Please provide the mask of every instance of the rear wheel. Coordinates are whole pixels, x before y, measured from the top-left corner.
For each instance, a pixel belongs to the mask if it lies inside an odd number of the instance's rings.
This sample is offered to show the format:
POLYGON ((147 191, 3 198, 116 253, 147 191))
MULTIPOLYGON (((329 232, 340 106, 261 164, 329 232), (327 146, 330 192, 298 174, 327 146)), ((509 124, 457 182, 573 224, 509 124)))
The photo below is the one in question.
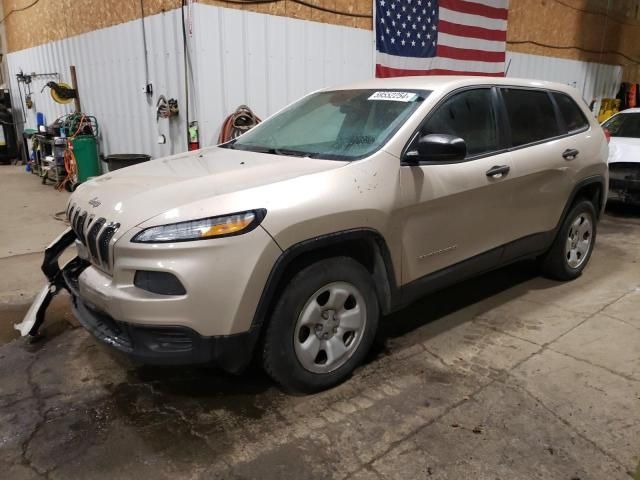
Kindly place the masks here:
POLYGON ((268 374, 287 390, 310 393, 332 387, 345 380, 363 360, 373 341, 378 324, 379 308, 370 274, 363 266, 351 258, 341 257, 319 261, 305 268, 296 274, 285 288, 277 303, 266 331, 263 346, 263 365, 268 374))
POLYGON ((590 258, 596 240, 596 212, 592 202, 585 200, 579 200, 571 209, 565 219, 551 248, 542 259, 542 269, 544 274, 551 278, 559 280, 570 280, 578 277, 586 266, 590 258))

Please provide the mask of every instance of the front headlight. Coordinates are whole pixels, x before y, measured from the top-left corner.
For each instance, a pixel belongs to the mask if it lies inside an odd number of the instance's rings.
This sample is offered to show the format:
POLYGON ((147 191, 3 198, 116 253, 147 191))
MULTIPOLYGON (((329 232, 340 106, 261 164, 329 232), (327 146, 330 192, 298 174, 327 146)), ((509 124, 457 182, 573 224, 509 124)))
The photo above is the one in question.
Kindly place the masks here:
POLYGON ((249 232, 258 226, 266 214, 266 210, 261 209, 221 216, 206 218, 146 228, 134 236, 131 241, 138 243, 163 243, 199 240, 237 235, 249 232))

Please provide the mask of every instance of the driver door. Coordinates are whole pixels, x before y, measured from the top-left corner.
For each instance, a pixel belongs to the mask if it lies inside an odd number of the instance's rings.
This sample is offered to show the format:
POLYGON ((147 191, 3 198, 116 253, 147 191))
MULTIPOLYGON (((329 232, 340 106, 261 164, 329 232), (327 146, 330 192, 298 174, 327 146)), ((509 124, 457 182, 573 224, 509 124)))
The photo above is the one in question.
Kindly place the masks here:
POLYGON ((418 166, 403 165, 400 170, 401 206, 399 213, 403 227, 402 283, 406 284, 425 276, 469 259, 473 260, 460 265, 463 274, 471 270, 485 270, 499 262, 503 249, 496 249, 512 239, 509 232, 512 212, 510 208, 514 198, 514 184, 510 175, 511 154, 507 152, 498 129, 498 97, 491 87, 467 89, 453 93, 430 112, 413 142, 423 135, 439 133, 461 137, 468 147, 465 159, 452 162, 422 162, 418 166), (488 173, 495 167, 504 167, 499 175, 488 173))

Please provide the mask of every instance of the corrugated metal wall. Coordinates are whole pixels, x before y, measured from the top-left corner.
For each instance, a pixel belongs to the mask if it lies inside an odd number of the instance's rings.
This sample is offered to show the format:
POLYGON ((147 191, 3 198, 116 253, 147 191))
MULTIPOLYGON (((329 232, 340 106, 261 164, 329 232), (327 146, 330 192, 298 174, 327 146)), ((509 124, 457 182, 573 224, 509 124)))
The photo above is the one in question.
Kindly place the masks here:
POLYGON ((194 45, 199 97, 200 125, 205 144, 214 144, 220 126, 225 116, 242 104, 247 104, 261 117, 271 114, 307 93, 323 87, 370 78, 373 72, 372 31, 237 10, 198 5, 194 26, 194 45))
MULTIPOLYGON (((372 70, 371 32, 365 30, 197 4, 193 8, 193 34, 189 36, 191 101, 190 119, 199 121, 202 145, 215 144, 222 120, 240 104, 248 104, 260 117, 268 116, 305 93, 325 86, 370 78, 372 70)), ((19 111, 20 101, 15 75, 22 69, 25 73, 59 72, 63 80, 69 83, 69 65, 76 65, 83 112, 94 114, 102 127, 101 145, 104 153, 146 153, 159 157, 186 150, 186 139, 183 50, 180 9, 145 18, 150 80, 153 84, 154 96, 150 100, 143 92, 145 81, 144 52, 141 21, 134 21, 10 54, 7 58, 11 80, 13 103, 19 111), (178 99, 182 114, 177 119, 156 121, 156 102, 159 94, 178 99), (168 137, 165 146, 157 143, 159 133, 168 137)), ((48 89, 40 93, 42 86, 51 78, 40 78, 32 82, 34 108, 27 111, 26 125, 34 128, 36 111, 45 113, 47 123, 72 110, 72 105, 59 105, 51 100, 48 89)))
MULTIPOLYGON (((95 115, 102 129, 101 142, 103 151, 109 153, 148 153, 155 156, 176 153, 185 149, 185 121, 183 115, 169 125, 167 120, 156 121, 155 115, 157 94, 150 101, 143 92, 145 80, 144 54, 141 21, 134 21, 10 54, 7 59, 11 77, 13 105, 20 105, 15 74, 22 69, 25 73, 59 72, 63 81, 70 83, 69 66, 73 64, 77 66, 78 84, 83 111, 95 115), (166 145, 158 145, 156 140, 159 133, 164 133, 169 140, 166 145)), ((184 86, 182 38, 179 10, 169 12, 151 17, 146 20, 147 42, 149 46, 149 73, 156 93, 183 99, 184 86)), ((41 95, 40 90, 50 78, 37 78, 32 83, 34 108, 27 111, 26 124, 34 128, 36 111, 45 113, 47 124, 61 115, 72 111, 73 104, 59 105, 51 100, 48 88, 41 95)))
POLYGON ((610 65, 558 58, 518 53, 514 52, 507 52, 506 63, 509 77, 528 78, 559 82, 572 86, 581 91, 585 100, 589 102, 595 97, 601 97, 610 98, 615 96, 619 88, 622 76, 622 66, 610 65))
MULTIPOLYGON (((189 36, 191 109, 190 118, 199 120, 202 146, 214 144, 223 118, 241 104, 247 104, 261 117, 268 116, 305 93, 322 87, 369 78, 373 75, 373 35, 371 31, 205 5, 196 3, 193 8, 193 33, 189 36)), ((22 69, 25 73, 60 72, 63 81, 69 82, 69 65, 76 64, 83 111, 96 115, 102 127, 102 153, 148 153, 157 158, 186 150, 186 133, 181 11, 174 10, 145 18, 150 81, 155 89, 151 100, 143 92, 145 81, 144 52, 141 20, 134 21, 10 54, 7 59, 10 73, 13 101, 18 111, 21 105, 15 75, 22 69), (160 94, 178 99, 182 114, 177 119, 156 121, 156 100, 160 94), (168 137, 165 146, 157 143, 159 133, 168 137)), ((515 53, 508 53, 509 75, 558 81, 576 86, 588 101, 595 95, 613 96, 618 89, 621 67, 515 53)), ((26 126, 34 127, 36 111, 44 112, 49 123, 73 107, 54 104, 47 91, 39 93, 47 79, 36 79, 31 86, 35 107, 27 112, 26 126)))

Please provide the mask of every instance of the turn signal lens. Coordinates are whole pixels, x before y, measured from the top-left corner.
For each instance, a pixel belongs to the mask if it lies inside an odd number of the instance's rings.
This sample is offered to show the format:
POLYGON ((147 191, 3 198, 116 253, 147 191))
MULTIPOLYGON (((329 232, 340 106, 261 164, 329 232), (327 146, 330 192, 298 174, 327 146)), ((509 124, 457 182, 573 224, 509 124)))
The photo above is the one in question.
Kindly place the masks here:
POLYGON ((216 223, 201 231, 200 236, 203 237, 208 237, 226 235, 240 231, 244 229, 254 221, 256 215, 252 212, 236 216, 225 217, 224 222, 216 223))
POLYGON ((133 237, 132 242, 141 243, 164 243, 196 240, 235 235, 248 232, 257 226, 266 214, 266 210, 256 210, 223 216, 207 218, 147 228, 133 237))

